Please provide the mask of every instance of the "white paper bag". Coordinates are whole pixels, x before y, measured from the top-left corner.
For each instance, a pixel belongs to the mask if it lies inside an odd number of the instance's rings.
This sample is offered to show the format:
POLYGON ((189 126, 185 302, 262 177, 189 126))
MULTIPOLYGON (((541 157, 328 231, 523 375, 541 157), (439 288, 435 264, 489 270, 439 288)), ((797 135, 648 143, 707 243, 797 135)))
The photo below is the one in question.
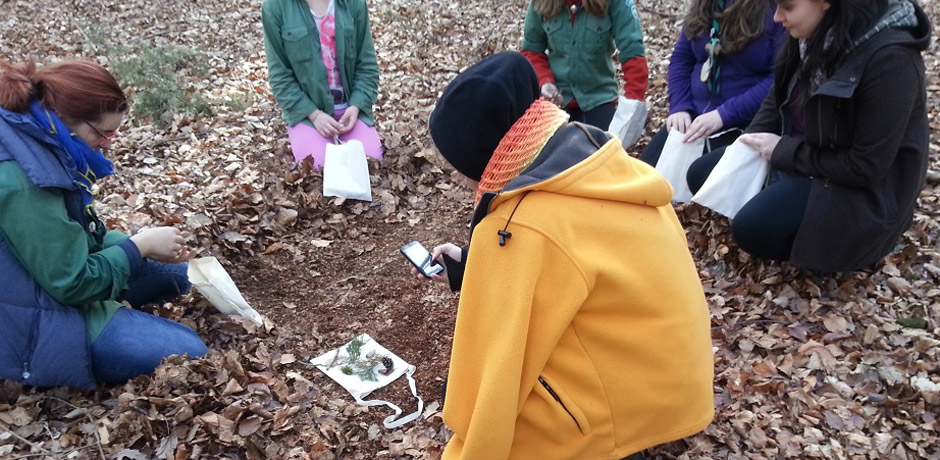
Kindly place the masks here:
POLYGON ((618 106, 609 126, 608 131, 620 138, 624 149, 628 149, 637 141, 641 134, 645 125, 647 117, 647 107, 646 102, 629 99, 621 95, 618 99, 618 106))
POLYGON ((368 166, 362 142, 353 139, 343 144, 336 138, 334 143, 329 143, 326 147, 323 171, 323 195, 367 201, 372 201, 370 180, 368 166))
POLYGON ((421 414, 424 407, 422 398, 418 396, 414 379, 415 366, 411 365, 379 344, 367 334, 362 334, 343 346, 325 353, 311 360, 313 364, 348 391, 360 405, 369 406, 385 405, 395 412, 384 419, 383 423, 386 428, 392 429, 417 419, 421 414), (396 419, 402 412, 401 408, 394 404, 383 400, 364 400, 370 393, 391 383, 402 375, 406 375, 412 395, 418 400, 418 407, 416 411, 397 420, 396 419), (351 350, 350 345, 358 341, 358 359, 350 359, 351 350), (381 363, 382 358, 389 358, 393 364, 391 370, 381 363))
POLYGON ((231 278, 215 257, 205 257, 190 260, 188 267, 188 278, 193 287, 209 301, 218 311, 231 316, 242 316, 249 319, 259 326, 263 325, 263 317, 248 304, 231 278))
POLYGON ((763 188, 770 170, 770 163, 762 158, 756 150, 743 142, 737 140, 726 148, 722 157, 710 174, 699 191, 692 197, 692 201, 712 209, 732 219, 743 206, 763 188))
POLYGON ((658 161, 655 168, 672 186, 674 191, 672 201, 678 203, 686 203, 693 197, 688 185, 686 175, 691 163, 702 156, 705 142, 704 137, 688 144, 682 141, 685 134, 676 129, 672 129, 669 133, 658 161))

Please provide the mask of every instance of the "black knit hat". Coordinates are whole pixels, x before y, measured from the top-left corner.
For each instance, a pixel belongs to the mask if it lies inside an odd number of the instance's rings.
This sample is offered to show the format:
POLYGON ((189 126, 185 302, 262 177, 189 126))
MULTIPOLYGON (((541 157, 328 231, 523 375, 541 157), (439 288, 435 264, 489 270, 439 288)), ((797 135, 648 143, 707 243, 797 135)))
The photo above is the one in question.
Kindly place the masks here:
POLYGON ((480 180, 486 166, 501 139, 539 96, 540 92, 536 72, 527 59, 517 52, 502 52, 488 57, 475 64, 456 77, 445 89, 430 117, 430 134, 438 150, 457 171, 473 180, 480 180))

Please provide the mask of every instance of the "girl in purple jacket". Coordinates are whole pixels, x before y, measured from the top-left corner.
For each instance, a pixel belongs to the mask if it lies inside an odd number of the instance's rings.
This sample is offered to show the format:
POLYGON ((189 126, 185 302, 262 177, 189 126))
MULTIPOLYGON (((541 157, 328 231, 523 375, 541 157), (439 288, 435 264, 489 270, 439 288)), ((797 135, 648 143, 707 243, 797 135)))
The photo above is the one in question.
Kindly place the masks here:
POLYGON ((668 87, 670 102, 670 111, 664 127, 655 135, 639 158, 653 166, 657 163, 670 130, 676 129, 685 134, 684 142, 692 142, 706 137, 705 152, 730 145, 753 118, 772 85, 774 61, 777 51, 786 38, 785 28, 773 22, 774 0, 693 0, 672 55, 668 71, 668 87))

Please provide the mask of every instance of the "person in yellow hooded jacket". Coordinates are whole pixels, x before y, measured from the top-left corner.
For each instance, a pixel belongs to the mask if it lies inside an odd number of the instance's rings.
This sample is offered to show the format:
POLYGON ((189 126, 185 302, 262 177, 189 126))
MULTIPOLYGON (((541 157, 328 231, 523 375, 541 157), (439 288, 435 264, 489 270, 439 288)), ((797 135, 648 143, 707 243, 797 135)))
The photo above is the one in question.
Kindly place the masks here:
POLYGON ((670 204, 671 186, 651 167, 627 155, 616 137, 582 123, 567 123, 567 114, 539 96, 538 80, 532 66, 519 53, 509 52, 492 55, 466 70, 447 86, 430 117, 430 131, 437 149, 459 173, 478 183, 469 249, 445 243, 431 252, 447 269, 431 277, 461 291, 443 412, 444 421, 455 432, 444 453, 443 459, 601 459, 641 458, 644 449, 693 434, 708 426, 713 416, 713 362, 708 309, 683 231, 670 204))

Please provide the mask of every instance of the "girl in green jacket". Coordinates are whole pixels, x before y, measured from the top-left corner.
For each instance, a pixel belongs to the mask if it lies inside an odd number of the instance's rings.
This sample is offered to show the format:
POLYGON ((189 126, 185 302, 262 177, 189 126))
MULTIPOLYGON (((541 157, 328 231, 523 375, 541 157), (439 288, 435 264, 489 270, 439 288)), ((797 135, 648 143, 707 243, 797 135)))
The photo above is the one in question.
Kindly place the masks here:
POLYGON ((521 52, 530 62, 537 72, 542 97, 561 107, 571 115, 571 120, 585 123, 607 130, 617 108, 618 88, 612 56, 616 49, 624 80, 623 92, 626 99, 643 102, 648 83, 648 66, 644 55, 643 34, 634 0, 531 0, 525 19, 521 52))
POLYGON ((311 155, 315 169, 322 167, 327 143, 339 141, 360 140, 368 156, 381 159, 382 155, 381 143, 374 126, 372 109, 377 93, 379 74, 370 27, 367 7, 364 0, 266 0, 261 9, 270 86, 285 120, 294 158, 299 163, 311 155))

